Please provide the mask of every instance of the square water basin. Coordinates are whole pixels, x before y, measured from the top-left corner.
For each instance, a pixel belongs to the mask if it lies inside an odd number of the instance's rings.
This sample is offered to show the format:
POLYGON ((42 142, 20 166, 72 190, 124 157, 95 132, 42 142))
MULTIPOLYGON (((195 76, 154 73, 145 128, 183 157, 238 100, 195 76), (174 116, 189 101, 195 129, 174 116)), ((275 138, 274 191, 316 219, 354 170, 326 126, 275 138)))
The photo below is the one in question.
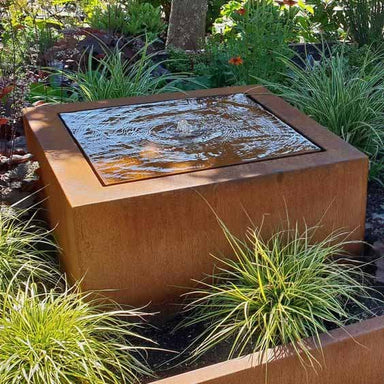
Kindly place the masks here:
POLYGON ((104 185, 111 185, 119 183, 238 164, 320 151, 321 149, 245 94, 196 98, 102 108, 60 114, 61 118, 88 160, 96 174, 104 185))
MULTIPOLYGON (((191 281, 211 272, 215 262, 210 254, 230 256, 231 252, 216 219, 217 214, 237 236, 243 236, 250 225, 263 225, 262 233, 266 237, 285 226, 286 217, 294 224, 314 226, 320 224, 315 240, 320 240, 336 229, 351 231, 350 240, 363 240, 364 230, 368 161, 364 155, 281 99, 259 86, 247 86, 111 100, 98 102, 40 106, 25 111, 24 120, 29 148, 40 163, 48 216, 62 250, 61 263, 72 280, 82 279, 83 289, 107 290, 106 294, 121 303, 140 305, 149 303, 160 304, 174 301, 191 281)), ((357 254, 362 246, 354 243, 348 250, 357 254)))

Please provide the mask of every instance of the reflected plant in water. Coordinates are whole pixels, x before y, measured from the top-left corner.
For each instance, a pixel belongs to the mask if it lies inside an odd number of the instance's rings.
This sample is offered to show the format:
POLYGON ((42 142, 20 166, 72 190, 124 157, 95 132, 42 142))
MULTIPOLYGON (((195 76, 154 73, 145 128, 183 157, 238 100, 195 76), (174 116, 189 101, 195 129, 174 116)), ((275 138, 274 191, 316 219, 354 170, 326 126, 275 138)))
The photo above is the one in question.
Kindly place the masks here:
POLYGON ((276 233, 266 242, 261 239, 259 230, 249 229, 246 241, 239 240, 222 224, 225 235, 232 249, 233 258, 222 260, 218 258, 217 269, 204 280, 197 282, 197 288, 186 295, 185 318, 178 327, 184 328, 199 324, 205 326, 205 330, 190 345, 190 359, 197 358, 224 341, 230 344, 229 358, 260 350, 262 358, 269 348, 290 343, 299 356, 302 363, 315 367, 317 362, 303 339, 312 336, 317 345, 321 346, 320 333, 327 332, 327 324, 343 327, 345 323, 354 317, 348 311, 347 303, 353 303, 363 311, 367 310, 359 300, 368 295, 368 289, 363 286, 364 275, 357 266, 347 259, 333 259, 335 255, 344 255, 343 247, 346 243, 340 241, 342 234, 333 234, 318 244, 312 241, 316 228, 308 228, 302 232, 297 228, 276 233))

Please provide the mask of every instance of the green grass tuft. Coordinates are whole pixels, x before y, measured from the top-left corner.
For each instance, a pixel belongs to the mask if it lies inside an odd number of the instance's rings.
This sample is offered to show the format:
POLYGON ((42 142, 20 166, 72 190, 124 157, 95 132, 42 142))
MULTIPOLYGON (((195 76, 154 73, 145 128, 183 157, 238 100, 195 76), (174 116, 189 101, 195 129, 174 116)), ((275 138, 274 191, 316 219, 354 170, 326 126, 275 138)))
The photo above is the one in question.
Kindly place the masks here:
POLYGON ((156 54, 148 52, 150 45, 148 41, 130 60, 126 60, 123 55, 124 47, 119 47, 118 43, 115 48, 111 49, 104 46, 104 51, 105 57, 101 58, 94 58, 92 52, 89 52, 88 59, 85 70, 80 68, 74 73, 61 72, 61 74, 75 84, 76 91, 80 100, 93 101, 125 97, 148 95, 169 92, 174 92, 179 91, 177 84, 182 80, 193 82, 191 79, 187 79, 185 75, 181 74, 172 74, 168 72, 161 72, 161 66, 166 64, 168 60, 156 61, 156 54))
POLYGON ((140 326, 139 319, 145 314, 138 310, 115 310, 105 303, 78 292, 76 287, 66 289, 65 293, 59 293, 53 290, 38 293, 36 284, 30 284, 16 293, 5 295, 1 309, 2 313, 0 320, 0 383, 13 384, 66 384, 136 383, 141 375, 151 373, 145 362, 144 354, 145 348, 139 348, 137 344, 151 342, 135 333, 140 326))
POLYGON ((61 278, 52 254, 57 251, 57 247, 53 239, 50 231, 36 219, 36 214, 31 215, 30 211, 15 208, 10 210, 0 209, 0 292, 4 292, 17 289, 27 281, 32 280, 50 285, 56 285, 61 278))
POLYGON ((288 68, 285 85, 265 83, 285 99, 324 126, 369 156, 372 163, 376 163, 383 154, 384 134, 384 72, 383 57, 369 52, 361 61, 359 67, 350 65, 344 51, 335 53, 331 57, 327 57, 324 50, 320 64, 311 65, 307 62, 303 62, 304 69, 288 59, 282 59, 288 68))
POLYGON ((366 310, 359 298, 367 296, 368 290, 362 283, 364 275, 357 266, 348 260, 334 259, 333 255, 343 255, 343 242, 339 240, 341 235, 333 234, 322 242, 312 244, 312 239, 315 229, 307 229, 302 233, 297 229, 277 233, 266 242, 262 241, 258 230, 249 230, 246 241, 242 241, 231 234, 227 228, 223 226, 226 237, 232 248, 234 259, 218 260, 217 270, 209 277, 199 282, 197 288, 186 295, 187 303, 185 307, 186 317, 179 326, 183 328, 199 324, 205 326, 205 331, 191 343, 189 359, 196 359, 224 341, 231 345, 228 358, 240 356, 246 353, 260 351, 262 358, 269 348, 290 343, 300 356, 301 361, 314 367, 315 360, 308 347, 302 339, 313 336, 316 343, 320 346, 319 334, 327 332, 327 324, 343 327, 345 323, 353 318, 346 306, 347 302, 354 303, 362 310, 366 310))

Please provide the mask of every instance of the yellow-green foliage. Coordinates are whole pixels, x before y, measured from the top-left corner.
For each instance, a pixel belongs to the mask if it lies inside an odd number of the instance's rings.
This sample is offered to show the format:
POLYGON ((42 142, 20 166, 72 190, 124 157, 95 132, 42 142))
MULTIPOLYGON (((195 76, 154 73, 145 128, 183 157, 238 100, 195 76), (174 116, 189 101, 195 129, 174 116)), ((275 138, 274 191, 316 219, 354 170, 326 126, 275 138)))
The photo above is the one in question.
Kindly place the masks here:
POLYGON ((188 316, 181 326, 204 325, 206 330, 191 344, 192 358, 197 358, 221 342, 227 341, 230 346, 229 357, 237 356, 250 351, 261 351, 262 355, 270 348, 283 344, 291 343, 297 353, 303 352, 302 362, 308 361, 313 364, 315 360, 302 340, 311 336, 319 343, 319 333, 327 332, 327 323, 341 327, 353 317, 348 311, 347 303, 351 302, 364 309, 360 299, 368 294, 362 283, 363 274, 359 269, 348 261, 334 260, 333 255, 342 255, 343 244, 337 235, 332 235, 320 243, 312 243, 313 230, 308 229, 302 233, 297 229, 277 233, 266 242, 262 241, 258 230, 249 230, 246 242, 239 240, 224 226, 224 232, 232 248, 233 259, 218 260, 217 270, 208 278, 199 282, 197 289, 187 294, 188 302, 185 309, 188 316))
POLYGON ((132 343, 149 343, 135 332, 139 324, 134 322, 144 313, 132 310, 114 310, 104 304, 78 292, 76 286, 61 293, 52 290, 38 293, 35 285, 31 284, 11 295, 5 295, 1 308, 0 327, 0 384, 9 384, 114 384, 137 383, 140 375, 151 374, 138 347, 132 343))

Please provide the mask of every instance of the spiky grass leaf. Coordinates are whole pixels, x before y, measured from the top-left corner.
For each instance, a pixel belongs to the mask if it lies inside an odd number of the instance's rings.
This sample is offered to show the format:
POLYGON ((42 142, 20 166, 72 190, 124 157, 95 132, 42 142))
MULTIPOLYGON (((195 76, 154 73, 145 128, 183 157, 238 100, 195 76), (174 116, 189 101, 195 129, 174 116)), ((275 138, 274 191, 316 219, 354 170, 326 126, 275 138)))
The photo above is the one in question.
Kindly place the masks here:
POLYGON ((20 209, 16 207, 8 210, 0 209, 0 292, 16 289, 22 285, 27 281, 32 279, 38 282, 47 284, 56 285, 60 279, 60 277, 57 266, 52 255, 57 249, 56 245, 49 230, 36 218, 38 212, 32 213, 31 210, 20 209))

